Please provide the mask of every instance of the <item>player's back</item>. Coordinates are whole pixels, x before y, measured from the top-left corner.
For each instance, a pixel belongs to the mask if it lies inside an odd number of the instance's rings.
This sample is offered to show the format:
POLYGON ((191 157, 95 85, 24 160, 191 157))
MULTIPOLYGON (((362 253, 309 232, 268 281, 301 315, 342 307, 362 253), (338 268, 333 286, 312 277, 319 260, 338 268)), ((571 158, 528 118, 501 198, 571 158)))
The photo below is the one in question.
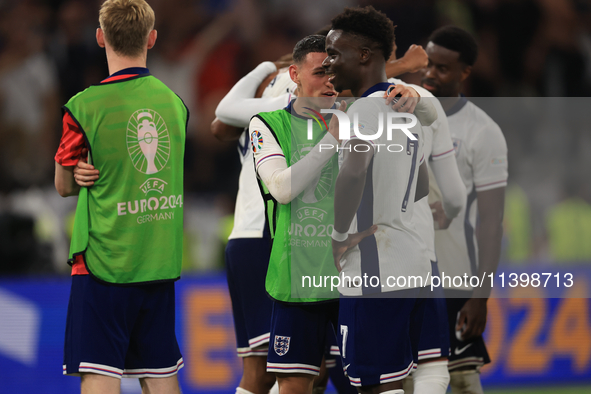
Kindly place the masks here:
MULTIPOLYGON (((418 287, 411 283, 398 287, 387 287, 387 276, 421 276, 424 280, 431 268, 426 252, 426 245, 416 229, 413 217, 415 206, 414 201, 419 167, 423 159, 421 123, 407 129, 418 139, 414 142, 400 128, 394 128, 389 136, 387 132, 387 114, 395 111, 382 99, 384 91, 377 91, 353 104, 348 112, 349 117, 358 128, 360 134, 369 135, 375 134, 380 124, 379 116, 382 116, 383 133, 380 137, 370 142, 374 147, 374 157, 368 168, 363 198, 350 232, 356 232, 367 229, 373 224, 379 225, 374 237, 369 237, 345 256, 344 271, 345 275, 375 275, 381 278, 380 283, 386 286, 381 291, 393 291, 405 288, 418 287), (356 112, 359 119, 354 118, 356 112)), ((361 289, 349 289, 342 292, 346 294, 360 294, 361 289)), ((405 123, 399 118, 394 118, 393 123, 405 123)))

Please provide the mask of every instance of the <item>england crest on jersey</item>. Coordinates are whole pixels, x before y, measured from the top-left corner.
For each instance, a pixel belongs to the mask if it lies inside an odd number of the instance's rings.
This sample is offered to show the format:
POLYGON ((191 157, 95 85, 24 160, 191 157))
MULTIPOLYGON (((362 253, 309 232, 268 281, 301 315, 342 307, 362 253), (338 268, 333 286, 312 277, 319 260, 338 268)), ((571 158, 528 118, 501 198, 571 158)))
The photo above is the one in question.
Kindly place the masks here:
POLYGON ((274 344, 274 349, 276 353, 280 356, 284 355, 288 352, 290 343, 290 337, 282 336, 277 336, 276 334, 274 344))

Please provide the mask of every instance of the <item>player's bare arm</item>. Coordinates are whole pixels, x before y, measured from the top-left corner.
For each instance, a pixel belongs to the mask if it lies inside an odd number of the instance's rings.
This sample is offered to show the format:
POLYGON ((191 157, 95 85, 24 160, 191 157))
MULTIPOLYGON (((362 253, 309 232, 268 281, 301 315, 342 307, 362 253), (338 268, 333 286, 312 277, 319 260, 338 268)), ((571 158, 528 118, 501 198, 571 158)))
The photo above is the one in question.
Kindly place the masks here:
POLYGON ((61 196, 65 197, 78 195, 80 188, 76 183, 74 177, 74 166, 63 166, 56 162, 55 165, 55 177, 54 181, 56 189, 61 196))
POLYGON ((345 238, 339 238, 337 234, 342 234, 347 234, 351 223, 360 204, 366 179, 367 170, 373 157, 373 147, 364 152, 365 149, 360 149, 361 152, 356 152, 355 145, 370 145, 366 142, 361 140, 354 139, 348 143, 352 146, 351 152, 344 151, 343 164, 339 171, 335 187, 335 196, 334 209, 335 219, 334 230, 338 233, 333 235, 332 244, 333 252, 333 256, 336 268, 340 272, 342 268, 340 264, 341 258, 346 251, 355 246, 364 238, 376 232, 378 227, 374 225, 360 233, 350 234, 345 238))
POLYGON ((386 73, 388 78, 392 78, 407 73, 413 73, 418 71, 427 66, 428 62, 428 56, 422 46, 413 44, 409 48, 403 57, 397 60, 395 56, 396 49, 396 45, 392 56, 386 64, 386 73))
MULTIPOLYGON (((477 192, 479 222, 477 234, 479 266, 478 272, 479 278, 485 273, 496 272, 500 257, 501 242, 503 233, 502 224, 504 208, 505 187, 495 188, 495 189, 477 192)), ((461 310, 456 330, 460 330, 465 323, 466 325, 462 335, 464 340, 482 335, 486 326, 487 310, 487 302, 492 288, 485 283, 482 287, 475 288, 472 297, 461 310)))
POLYGON ((211 124, 210 129, 212 133, 218 140, 226 142, 238 140, 244 129, 243 128, 231 126, 226 124, 221 121, 216 117, 211 124))

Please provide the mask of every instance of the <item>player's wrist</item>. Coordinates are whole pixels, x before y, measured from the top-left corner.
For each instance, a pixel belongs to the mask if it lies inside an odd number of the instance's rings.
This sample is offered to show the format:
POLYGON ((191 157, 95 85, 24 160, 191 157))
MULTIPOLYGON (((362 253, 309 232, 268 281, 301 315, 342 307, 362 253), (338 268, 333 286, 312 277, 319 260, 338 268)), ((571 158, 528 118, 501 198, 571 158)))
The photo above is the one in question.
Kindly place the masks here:
POLYGON ((333 228, 333 230, 331 234, 331 238, 336 241, 339 242, 344 242, 348 237, 348 233, 341 233, 337 231, 337 230, 333 228))

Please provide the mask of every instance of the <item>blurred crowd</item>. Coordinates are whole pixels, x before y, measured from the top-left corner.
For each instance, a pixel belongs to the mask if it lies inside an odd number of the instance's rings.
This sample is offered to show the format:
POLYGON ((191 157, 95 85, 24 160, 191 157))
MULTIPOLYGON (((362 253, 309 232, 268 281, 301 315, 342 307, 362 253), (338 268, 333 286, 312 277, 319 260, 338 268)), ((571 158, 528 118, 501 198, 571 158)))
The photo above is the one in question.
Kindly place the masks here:
MULTIPOLYGON (((588 97, 591 92, 591 1, 587 0, 298 0, 150 0, 156 14, 157 43, 148 56, 148 69, 184 99, 190 111, 185 177, 186 195, 193 204, 187 204, 187 269, 209 269, 222 267, 223 241, 229 232, 240 167, 234 144, 218 142, 208 130, 217 104, 235 82, 258 64, 290 53, 298 40, 329 23, 331 18, 346 6, 371 4, 388 15, 397 27, 397 53, 400 58, 411 44, 425 44, 430 33, 439 26, 455 23, 476 35, 481 52, 465 91, 469 97, 588 97)), ((61 199, 53 189, 54 156, 61 136, 61 106, 75 93, 106 78, 108 72, 104 51, 96 45, 95 37, 101 0, 0 0, 0 273, 65 271, 71 211, 75 208, 75 199, 61 199)), ((591 148, 584 125, 561 129, 559 152, 555 152, 553 142, 535 143, 538 131, 525 121, 505 131, 510 153, 510 183, 507 208, 507 243, 504 260, 517 262, 537 259, 591 261, 591 250, 569 254, 563 240, 553 247, 570 222, 562 223, 568 215, 578 219, 576 234, 591 234, 591 189, 584 184, 589 177, 585 146, 591 148), (549 162, 557 164, 546 171, 549 162)), ((408 82, 418 83, 418 74, 402 76, 408 82)))

